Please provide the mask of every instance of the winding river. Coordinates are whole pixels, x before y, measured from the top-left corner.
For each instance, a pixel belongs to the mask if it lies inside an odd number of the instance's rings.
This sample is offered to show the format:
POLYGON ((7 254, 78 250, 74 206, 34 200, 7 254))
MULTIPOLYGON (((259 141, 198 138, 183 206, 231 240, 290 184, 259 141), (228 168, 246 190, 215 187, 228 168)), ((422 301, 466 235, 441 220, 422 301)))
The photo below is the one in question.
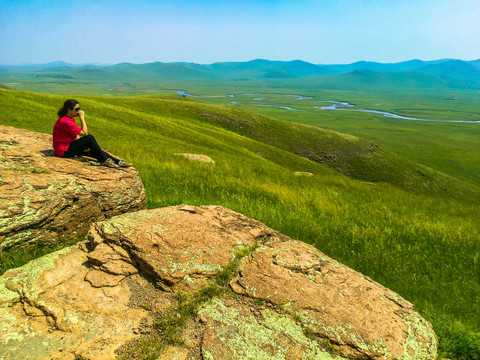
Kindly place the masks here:
POLYGON ((324 101, 332 103, 331 105, 327 106, 314 106, 313 108, 332 111, 333 110, 353 111, 360 112, 364 112, 382 115, 386 117, 408 120, 427 121, 441 122, 474 123, 480 123, 480 120, 461 120, 439 119, 433 119, 413 117, 402 116, 397 114, 392 113, 378 110, 373 110, 358 108, 350 108, 356 106, 346 102, 324 101))
MULTIPOLYGON (((312 106, 313 109, 316 109, 328 111, 348 111, 363 112, 381 115, 386 117, 407 120, 422 121, 443 122, 466 123, 480 123, 480 120, 465 120, 433 119, 403 116, 388 112, 377 110, 358 108, 354 105, 343 101, 339 101, 317 100, 321 103, 326 103, 329 105, 319 106, 312 106)), ((182 96, 199 97, 226 97, 233 98, 237 96, 248 96, 269 95, 267 94, 239 94, 235 95, 231 94, 228 95, 210 96, 193 95, 184 90, 178 90, 177 93, 182 96)), ((296 108, 278 105, 262 104, 250 104, 248 105, 267 107, 279 108, 290 111, 309 111, 296 108)), ((293 96, 298 100, 302 100, 306 99, 310 100, 315 98, 312 96, 307 96, 291 94, 282 94, 280 95, 293 96)), ((256 97, 251 100, 258 101, 263 101, 267 99, 265 98, 256 97)), ((233 101, 229 104, 240 104, 243 102, 237 101, 233 101)))

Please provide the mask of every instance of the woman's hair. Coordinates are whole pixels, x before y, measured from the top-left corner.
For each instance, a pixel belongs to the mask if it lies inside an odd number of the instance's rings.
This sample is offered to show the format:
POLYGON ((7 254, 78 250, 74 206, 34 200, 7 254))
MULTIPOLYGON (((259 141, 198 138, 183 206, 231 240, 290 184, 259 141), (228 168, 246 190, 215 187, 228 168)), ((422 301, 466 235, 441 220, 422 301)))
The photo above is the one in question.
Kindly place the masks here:
POLYGON ((63 107, 58 110, 57 114, 59 117, 63 117, 67 115, 69 109, 72 110, 74 109, 75 105, 79 104, 79 102, 77 100, 73 99, 69 99, 67 100, 66 100, 63 106, 63 107))

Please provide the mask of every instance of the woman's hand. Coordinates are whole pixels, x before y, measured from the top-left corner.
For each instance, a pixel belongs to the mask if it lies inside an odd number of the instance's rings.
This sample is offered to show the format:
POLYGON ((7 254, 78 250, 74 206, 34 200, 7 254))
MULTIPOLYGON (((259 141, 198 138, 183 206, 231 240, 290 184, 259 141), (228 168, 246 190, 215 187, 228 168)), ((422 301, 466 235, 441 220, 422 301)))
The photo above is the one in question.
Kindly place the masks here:
POLYGON ((79 109, 78 114, 80 118, 80 119, 84 119, 84 114, 86 113, 82 110, 80 110, 79 109))

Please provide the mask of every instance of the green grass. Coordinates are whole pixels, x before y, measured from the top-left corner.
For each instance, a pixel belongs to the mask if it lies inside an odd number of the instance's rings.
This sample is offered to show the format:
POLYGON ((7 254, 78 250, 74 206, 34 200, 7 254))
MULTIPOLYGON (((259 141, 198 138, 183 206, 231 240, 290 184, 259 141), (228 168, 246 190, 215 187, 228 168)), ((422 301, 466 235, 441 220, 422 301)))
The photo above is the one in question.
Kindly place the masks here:
POLYGON ((48 245, 49 244, 38 247, 30 248, 17 248, 7 252, 0 252, 0 276, 9 269, 16 268, 24 265, 28 262, 32 260, 40 257, 47 254, 54 252, 63 248, 75 244, 82 239, 71 239, 70 240, 60 244, 48 245))
MULTIPOLYGON (((70 95, 77 98, 85 110, 90 133, 94 134, 101 145, 134 163, 144 183, 150 208, 180 204, 203 205, 210 204, 221 205, 238 211, 294 238, 310 243, 328 255, 385 285, 413 303, 420 312, 433 323, 440 340, 442 354, 459 359, 474 359, 480 355, 477 338, 480 325, 480 224, 477 217, 480 191, 477 187, 414 163, 380 148, 374 152, 367 152, 371 142, 352 138, 313 127, 283 122, 234 109, 192 101, 154 96, 140 97, 91 97, 70 95), (322 152, 325 148, 332 152, 355 172, 349 174, 358 180, 339 174, 343 169, 330 163, 331 168, 299 156, 295 152, 322 152), (178 152, 207 154, 216 161, 215 165, 198 163, 176 156, 178 152), (297 177, 293 171, 311 171, 315 177, 297 177)), ((56 119, 55 112, 63 103, 65 96, 29 93, 0 90, 1 124, 50 133, 56 119)))

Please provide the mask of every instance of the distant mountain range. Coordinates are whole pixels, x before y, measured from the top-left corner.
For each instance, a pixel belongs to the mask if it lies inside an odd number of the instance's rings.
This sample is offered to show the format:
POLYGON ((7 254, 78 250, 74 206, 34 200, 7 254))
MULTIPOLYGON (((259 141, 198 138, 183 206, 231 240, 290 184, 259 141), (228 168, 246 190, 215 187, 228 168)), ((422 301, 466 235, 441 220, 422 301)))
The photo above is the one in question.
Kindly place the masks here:
POLYGON ((327 65, 315 64, 299 60, 291 61, 273 61, 262 59, 257 59, 246 62, 219 62, 208 65, 184 62, 165 63, 159 62, 142 64, 122 63, 114 65, 75 65, 59 61, 37 65, 9 66, 0 66, 0 74, 14 69, 18 71, 35 72, 40 76, 49 76, 53 78, 70 79, 109 79, 116 77, 156 80, 161 79, 167 79, 201 81, 251 81, 285 79, 294 79, 322 77, 337 75, 358 79, 362 77, 369 81, 395 81, 402 78, 400 81, 453 84, 457 87, 469 87, 480 88, 480 60, 467 61, 448 59, 430 61, 412 60, 395 63, 384 63, 361 61, 350 64, 327 65))
POLYGON ((75 67, 91 65, 98 66, 111 66, 111 64, 105 65, 93 63, 77 64, 73 64, 62 61, 54 61, 52 62, 45 63, 39 64, 33 64, 11 65, 0 65, 0 69, 16 68, 25 69, 43 69, 55 67, 75 67))

